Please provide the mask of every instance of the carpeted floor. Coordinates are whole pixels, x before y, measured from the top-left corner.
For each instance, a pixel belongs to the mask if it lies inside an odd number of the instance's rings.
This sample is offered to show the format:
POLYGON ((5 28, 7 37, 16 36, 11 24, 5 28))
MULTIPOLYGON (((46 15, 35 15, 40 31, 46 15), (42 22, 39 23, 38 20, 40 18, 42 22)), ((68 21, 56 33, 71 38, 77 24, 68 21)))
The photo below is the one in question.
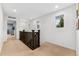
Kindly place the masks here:
POLYGON ((11 39, 9 40, 8 41, 4 43, 1 53, 1 56, 75 56, 75 51, 70 49, 66 48, 53 44, 46 42, 43 44, 38 48, 34 50, 32 50, 29 48, 19 40, 11 39))

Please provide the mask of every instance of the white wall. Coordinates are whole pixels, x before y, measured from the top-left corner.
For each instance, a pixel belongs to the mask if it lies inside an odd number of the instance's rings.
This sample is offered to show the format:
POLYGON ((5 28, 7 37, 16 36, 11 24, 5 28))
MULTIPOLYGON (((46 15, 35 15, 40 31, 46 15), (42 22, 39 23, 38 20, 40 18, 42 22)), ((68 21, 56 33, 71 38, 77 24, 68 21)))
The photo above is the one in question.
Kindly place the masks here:
POLYGON ((4 20, 4 26, 3 24, 4 28, 4 41, 7 41, 7 17, 4 16, 3 18, 4 20))
POLYGON ((24 28, 26 31, 30 31, 29 25, 30 23, 28 19, 25 19, 21 18, 19 22, 19 30, 22 31, 23 31, 24 28))
POLYGON ((3 23, 4 25, 3 20, 3 13, 1 3, 0 6, 0 50, 1 50, 3 43, 4 37, 3 33, 4 35, 3 27, 3 23))
POLYGON ((77 35, 76 46, 76 55, 78 55, 79 57, 79 30, 76 31, 77 35))
POLYGON ((36 19, 32 21, 31 21, 30 25, 31 24, 30 28, 33 30, 37 31, 40 30, 40 23, 39 19, 36 19), (37 25, 39 25, 39 28, 37 28, 37 25))
MULTIPOLYGON (((76 31, 77 35, 76 46, 76 55, 79 56, 79 29, 76 31)), ((78 10, 78 16, 77 20, 78 22, 79 16, 79 4, 76 5, 76 10, 78 10)), ((77 23, 77 25, 78 25, 78 24, 77 23)))
POLYGON ((32 31, 31 30, 30 26, 28 25, 32 23, 31 22, 30 20, 26 18, 27 19, 23 18, 15 18, 17 19, 16 23, 17 21, 16 26, 17 26, 16 31, 16 35, 18 40, 19 38, 19 31, 23 31, 24 30, 28 32, 32 31))
POLYGON ((40 38, 42 43, 46 41, 60 45, 64 47, 71 48, 71 49, 75 49, 76 47, 76 28, 75 24, 76 16, 76 6, 74 5, 69 7, 68 7, 60 10, 53 13, 48 14, 48 15, 40 17, 39 20, 40 18, 40 38), (62 15, 60 14, 64 14, 64 28, 56 28, 55 21, 55 16, 62 15))

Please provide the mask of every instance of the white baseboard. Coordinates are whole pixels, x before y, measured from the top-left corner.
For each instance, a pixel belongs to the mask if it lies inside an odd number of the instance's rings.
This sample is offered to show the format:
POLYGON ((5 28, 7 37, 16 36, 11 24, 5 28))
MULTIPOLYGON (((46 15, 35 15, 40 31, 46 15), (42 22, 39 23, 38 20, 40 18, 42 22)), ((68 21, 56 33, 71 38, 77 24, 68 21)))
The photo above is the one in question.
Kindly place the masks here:
POLYGON ((45 42, 53 43, 54 44, 61 46, 65 48, 71 49, 76 51, 76 48, 73 48, 75 49, 62 45, 61 43, 53 41, 42 41, 44 42, 41 41, 40 45, 45 42))

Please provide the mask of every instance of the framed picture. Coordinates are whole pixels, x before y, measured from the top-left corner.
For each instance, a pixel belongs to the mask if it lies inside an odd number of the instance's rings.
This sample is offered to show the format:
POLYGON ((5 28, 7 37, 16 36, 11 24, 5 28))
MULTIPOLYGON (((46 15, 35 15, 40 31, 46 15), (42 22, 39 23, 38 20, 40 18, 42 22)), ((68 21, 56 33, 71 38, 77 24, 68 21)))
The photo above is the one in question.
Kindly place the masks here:
POLYGON ((41 22, 37 21, 36 24, 37 22, 37 29, 41 28, 40 27, 39 23, 41 22))
POLYGON ((64 26, 64 15, 60 15, 56 16, 55 20, 56 18, 56 27, 59 28, 63 28, 64 26))

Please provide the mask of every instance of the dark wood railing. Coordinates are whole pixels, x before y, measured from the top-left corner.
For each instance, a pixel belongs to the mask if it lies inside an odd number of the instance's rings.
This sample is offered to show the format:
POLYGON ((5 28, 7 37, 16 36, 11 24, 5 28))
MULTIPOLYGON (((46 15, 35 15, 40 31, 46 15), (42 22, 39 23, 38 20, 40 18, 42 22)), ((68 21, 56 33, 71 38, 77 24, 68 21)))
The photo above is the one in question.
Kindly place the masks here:
POLYGON ((33 29, 32 32, 30 32, 20 31, 20 40, 26 45, 33 50, 39 47, 40 45, 40 30, 37 31, 39 32, 35 32, 33 29))

